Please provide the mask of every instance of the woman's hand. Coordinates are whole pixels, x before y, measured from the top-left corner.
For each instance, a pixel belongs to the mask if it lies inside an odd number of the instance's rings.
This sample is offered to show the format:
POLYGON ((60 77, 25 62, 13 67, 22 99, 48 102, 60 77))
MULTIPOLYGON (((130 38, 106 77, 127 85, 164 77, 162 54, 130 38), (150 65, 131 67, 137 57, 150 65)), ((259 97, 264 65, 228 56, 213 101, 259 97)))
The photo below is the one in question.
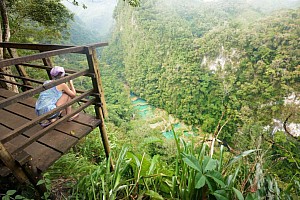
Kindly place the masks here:
POLYGON ((73 84, 73 81, 71 80, 68 81, 69 86, 66 85, 68 84, 61 84, 66 86, 61 89, 66 93, 72 98, 74 98, 76 96, 76 92, 75 88, 73 84))

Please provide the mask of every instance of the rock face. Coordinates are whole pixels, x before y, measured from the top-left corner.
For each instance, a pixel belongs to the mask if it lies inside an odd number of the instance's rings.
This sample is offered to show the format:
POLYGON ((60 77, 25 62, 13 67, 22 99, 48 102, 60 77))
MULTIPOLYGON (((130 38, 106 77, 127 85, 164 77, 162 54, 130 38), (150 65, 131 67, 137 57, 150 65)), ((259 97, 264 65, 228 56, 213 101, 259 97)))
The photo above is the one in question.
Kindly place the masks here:
POLYGON ((284 104, 286 105, 291 104, 298 105, 299 107, 300 103, 300 99, 297 97, 296 93, 293 93, 284 99, 284 104))
MULTIPOLYGON (((299 123, 295 123, 291 122, 286 124, 286 128, 289 133, 295 137, 299 137, 300 135, 300 125, 299 123)), ((300 96, 295 93, 293 93, 284 99, 284 105, 289 105, 298 106, 299 108, 300 104, 300 99, 297 97, 300 96)), ((280 120, 276 119, 273 119, 274 127, 273 125, 272 135, 276 133, 278 131, 285 131, 284 127, 284 123, 280 120)))
MULTIPOLYGON (((292 123, 288 123, 286 127, 290 134, 294 136, 295 137, 299 137, 300 135, 300 124, 292 123)), ((273 119, 274 125, 274 127, 272 131, 272 135, 276 133, 278 131, 285 131, 283 124, 283 122, 277 119, 273 119)))
MULTIPOLYGON (((209 69, 214 72, 218 70, 219 69, 223 70, 226 63, 226 62, 230 62, 232 64, 235 57, 238 56, 236 51, 232 50, 231 54, 226 54, 223 45, 218 56, 214 59, 204 56, 201 64, 202 66, 207 65, 208 65, 209 69)), ((300 94, 292 93, 290 95, 284 98, 284 105, 290 105, 300 107, 300 97, 299 99, 300 94)), ((273 136, 277 131, 281 131, 286 132, 284 128, 284 122, 278 119, 273 119, 273 125, 268 126, 265 128, 272 132, 273 136)), ((286 123, 286 128, 289 133, 293 136, 295 137, 299 137, 300 135, 300 125, 299 123, 295 123, 288 121, 290 122, 286 123)))

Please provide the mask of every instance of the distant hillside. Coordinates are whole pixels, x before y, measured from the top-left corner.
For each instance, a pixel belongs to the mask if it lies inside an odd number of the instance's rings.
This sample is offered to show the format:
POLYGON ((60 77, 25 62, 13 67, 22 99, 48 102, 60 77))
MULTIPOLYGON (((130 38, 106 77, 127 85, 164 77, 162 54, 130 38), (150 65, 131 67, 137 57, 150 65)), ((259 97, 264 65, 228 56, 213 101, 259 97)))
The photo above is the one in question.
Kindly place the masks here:
POLYGON ((265 1, 259 0, 246 0, 247 4, 248 3, 255 8, 257 8, 261 10, 262 11, 267 12, 271 12, 271 11, 280 9, 285 8, 290 9, 294 9, 300 6, 300 1, 298 0, 263 0, 265 1))
POLYGON ((77 45, 81 45, 93 43, 101 41, 99 33, 95 31, 90 29, 80 20, 78 16, 75 16, 74 18, 74 22, 69 22, 71 23, 70 38, 70 43, 77 45))
MULTIPOLYGON (((182 119, 188 124, 200 124, 204 132, 213 132, 221 116, 224 105, 232 112, 240 113, 239 118, 253 117, 265 124, 269 123, 275 115, 280 116, 281 103, 290 91, 298 90, 297 79, 299 59, 296 54, 299 25, 299 11, 284 10, 273 12, 270 17, 241 0, 198 2, 194 4, 195 0, 183 1, 176 0, 170 1, 152 1, 144 1, 141 8, 135 9, 125 9, 121 5, 117 9, 117 25, 108 50, 108 63, 124 68, 124 78, 134 92, 156 106, 164 109, 182 119), (258 82, 252 83, 253 79, 258 82)), ((232 124, 225 127, 222 131, 235 132, 242 122, 231 120, 232 124)))
POLYGON ((85 29, 89 30, 91 32, 101 38, 107 37, 107 36, 110 32, 114 22, 113 17, 113 11, 117 3, 117 0, 78 0, 79 4, 79 6, 75 6, 69 2, 64 1, 64 5, 74 13, 76 17, 76 20, 74 25, 80 25, 76 28, 74 26, 74 29, 78 29, 85 27, 85 29), (82 6, 83 3, 87 8, 85 10, 82 6))

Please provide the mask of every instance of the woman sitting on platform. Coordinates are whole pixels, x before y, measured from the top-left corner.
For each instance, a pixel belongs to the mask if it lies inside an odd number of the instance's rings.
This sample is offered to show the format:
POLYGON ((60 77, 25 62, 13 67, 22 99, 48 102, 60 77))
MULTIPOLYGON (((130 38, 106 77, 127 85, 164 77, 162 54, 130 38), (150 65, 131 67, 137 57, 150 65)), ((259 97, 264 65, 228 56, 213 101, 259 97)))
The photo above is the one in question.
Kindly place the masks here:
MULTIPOLYGON (((44 114, 68 102, 73 98, 76 96, 76 91, 74 87, 73 82, 71 79, 69 82, 69 86, 65 83, 60 84, 56 86, 42 92, 40 94, 35 106, 35 110, 37 115, 39 116, 44 114)), ((51 69, 50 73, 53 80, 55 80, 65 76, 65 72, 64 68, 59 66, 56 66, 51 69)), ((45 121, 40 124, 44 127, 47 126, 57 120, 58 117, 60 116, 61 112, 58 112, 49 117, 49 118, 45 121)), ((66 114, 67 114, 71 113, 72 109, 69 105, 65 110, 66 114)), ((69 119, 72 120, 80 114, 76 114, 71 118, 69 119)), ((48 80, 43 83, 46 84, 52 81, 52 80, 48 80)))

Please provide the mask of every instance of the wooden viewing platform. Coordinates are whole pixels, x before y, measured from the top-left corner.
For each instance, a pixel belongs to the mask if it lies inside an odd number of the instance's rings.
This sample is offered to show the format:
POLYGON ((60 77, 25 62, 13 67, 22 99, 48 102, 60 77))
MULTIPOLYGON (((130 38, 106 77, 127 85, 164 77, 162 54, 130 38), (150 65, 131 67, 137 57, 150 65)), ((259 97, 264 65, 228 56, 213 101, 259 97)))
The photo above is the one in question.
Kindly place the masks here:
POLYGON ((75 46, 53 45, 32 44, 0 43, 0 48, 6 49, 10 52, 12 48, 33 51, 32 55, 11 58, 0 61, 0 68, 8 67, 17 73, 11 74, 0 72, 0 82, 2 85, 7 84, 18 86, 19 93, 14 92, 0 87, 0 178, 5 177, 12 173, 21 183, 32 183, 40 193, 45 191, 44 186, 35 186, 44 171, 48 169, 53 163, 66 153, 84 137, 91 132, 94 128, 99 127, 106 155, 108 158, 110 151, 108 139, 104 123, 104 119, 106 115, 106 107, 95 48, 108 45, 105 43, 99 43, 86 46, 75 46), (90 78, 92 83, 91 88, 77 91, 77 96, 68 103, 57 108, 41 116, 37 116, 34 109, 37 96, 40 92, 65 82, 78 78, 84 76, 90 78), (53 65, 52 57, 69 53, 86 54, 87 66, 83 66, 81 71, 66 70, 69 75, 45 85, 43 85, 44 80, 38 80, 33 77, 29 77, 26 72, 26 68, 33 68, 46 71, 50 80, 50 71, 53 65), (55 113, 62 110, 71 105, 75 105, 71 113, 63 116, 53 123, 48 126, 43 128, 39 123, 55 113), (94 106, 95 111, 94 115, 85 113, 84 109, 90 106, 94 106), (80 116, 71 121, 67 120, 71 117, 78 112, 80 116), (5 79, 5 77, 13 77, 15 81, 5 79))

